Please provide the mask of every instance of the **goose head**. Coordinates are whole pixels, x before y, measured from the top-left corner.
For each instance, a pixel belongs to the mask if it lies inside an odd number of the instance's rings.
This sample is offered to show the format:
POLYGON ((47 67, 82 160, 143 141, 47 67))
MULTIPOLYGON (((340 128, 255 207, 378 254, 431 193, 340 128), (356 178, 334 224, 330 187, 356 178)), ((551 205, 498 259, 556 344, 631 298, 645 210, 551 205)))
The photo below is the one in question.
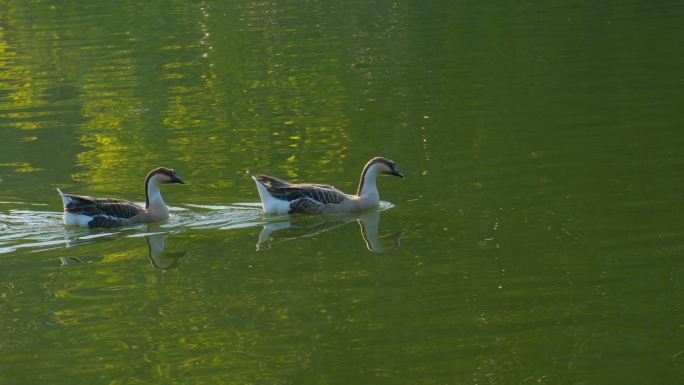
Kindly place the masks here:
POLYGON ((357 192, 357 196, 368 196, 373 198, 367 198, 370 199, 379 200, 376 184, 376 180, 377 176, 389 175, 403 178, 404 175, 396 169, 395 162, 382 157, 374 157, 365 166, 361 175, 361 178, 357 192))
POLYGON ((173 169, 163 167, 159 167, 149 172, 145 180, 145 209, 153 209, 157 211, 168 212, 168 209, 162 199, 159 186, 163 184, 170 184, 175 183, 184 184, 185 182, 179 177, 178 177, 173 169))
POLYGON ((385 175, 394 176, 402 178, 405 176, 398 170, 397 171, 395 162, 382 157, 375 157, 368 162, 366 168, 368 171, 376 175, 385 175))
POLYGON ((163 167, 159 167, 149 172, 146 178, 146 185, 154 185, 158 186, 164 184, 169 184, 176 183, 183 184, 185 183, 181 178, 176 175, 175 170, 163 167))

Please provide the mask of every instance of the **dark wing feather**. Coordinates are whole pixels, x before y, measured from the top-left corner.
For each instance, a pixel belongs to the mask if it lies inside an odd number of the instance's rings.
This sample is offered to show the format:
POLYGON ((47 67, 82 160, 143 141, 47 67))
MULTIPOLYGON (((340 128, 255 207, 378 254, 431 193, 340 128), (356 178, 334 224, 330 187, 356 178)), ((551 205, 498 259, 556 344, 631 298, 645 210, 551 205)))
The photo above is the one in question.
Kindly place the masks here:
POLYGON ((69 201, 64 208, 66 212, 91 216, 107 216, 115 218, 126 219, 130 218, 143 212, 144 208, 132 202, 117 199, 105 198, 96 198, 94 197, 65 194, 69 201))
POLYGON ((290 212, 295 213, 308 213, 313 214, 322 212, 324 204, 308 197, 302 197, 304 198, 297 199, 291 202, 290 207, 290 212))
POLYGON ((291 202, 301 198, 308 198, 316 202, 323 204, 338 204, 349 198, 346 194, 329 185, 315 184, 292 184, 286 181, 280 179, 262 175, 259 175, 255 178, 266 187, 269 192, 273 197, 291 202))
POLYGON ((89 227, 108 228, 119 227, 124 226, 128 224, 127 220, 101 215, 99 216, 95 216, 88 224, 89 227))

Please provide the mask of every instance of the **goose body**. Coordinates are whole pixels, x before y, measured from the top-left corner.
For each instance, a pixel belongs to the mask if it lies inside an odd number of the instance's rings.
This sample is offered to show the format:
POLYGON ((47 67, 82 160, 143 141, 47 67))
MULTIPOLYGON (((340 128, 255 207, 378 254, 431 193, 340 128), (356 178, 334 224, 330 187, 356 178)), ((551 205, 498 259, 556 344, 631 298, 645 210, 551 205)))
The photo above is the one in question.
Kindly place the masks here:
POLYGON ((150 171, 145 179, 145 207, 129 201, 111 198, 104 198, 67 194, 60 189, 57 189, 62 199, 64 207, 63 221, 67 225, 75 225, 83 227, 117 227, 140 223, 152 222, 168 218, 170 210, 161 197, 160 188, 161 184, 184 183, 175 173, 173 169, 161 167, 150 171))
POLYGON ((252 177, 256 183, 264 212, 270 214, 300 213, 315 214, 338 213, 345 213, 361 211, 376 207, 380 203, 376 182, 377 176, 388 175, 403 177, 402 173, 397 170, 394 162, 381 157, 375 157, 368 162, 363 169, 359 186, 356 195, 347 194, 330 185, 316 184, 294 184, 281 179, 264 175, 257 175, 252 177))

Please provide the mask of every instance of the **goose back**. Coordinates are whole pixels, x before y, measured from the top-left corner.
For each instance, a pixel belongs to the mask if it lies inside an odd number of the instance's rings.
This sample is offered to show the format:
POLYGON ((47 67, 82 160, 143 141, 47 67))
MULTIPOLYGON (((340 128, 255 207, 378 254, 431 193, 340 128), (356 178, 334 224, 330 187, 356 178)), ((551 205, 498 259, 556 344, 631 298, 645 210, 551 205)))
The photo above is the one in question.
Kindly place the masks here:
POLYGON ((146 212, 142 207, 134 203, 123 200, 108 198, 99 198, 87 196, 82 196, 70 194, 63 194, 67 201, 64 209, 65 213, 70 214, 87 216, 93 219, 86 224, 90 227, 116 227, 121 226, 130 222, 137 216, 146 212))
POLYGON ((346 194, 334 188, 334 186, 321 184, 293 184, 278 178, 262 175, 258 175, 256 178, 258 182, 262 183, 273 197, 282 200, 293 202, 303 198, 314 201, 309 204, 316 202, 320 204, 338 204, 350 198, 346 194))

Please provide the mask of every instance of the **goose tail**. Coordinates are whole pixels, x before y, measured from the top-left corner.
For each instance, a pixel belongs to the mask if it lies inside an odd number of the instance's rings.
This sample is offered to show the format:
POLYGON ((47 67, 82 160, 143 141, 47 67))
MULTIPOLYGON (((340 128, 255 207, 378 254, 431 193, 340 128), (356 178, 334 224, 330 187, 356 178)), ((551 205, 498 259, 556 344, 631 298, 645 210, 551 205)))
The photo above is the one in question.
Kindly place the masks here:
POLYGON ((252 178, 255 182, 258 190, 259 196, 262 202, 263 203, 264 203, 270 199, 273 199, 266 186, 263 181, 260 180, 260 175, 256 175, 258 176, 252 176, 252 178))
POLYGON ((63 206, 66 207, 70 200, 68 196, 59 188, 56 189, 62 199, 63 203, 63 206))
POLYGON ((283 200, 277 199, 269 192, 268 188, 264 182, 265 178, 264 179, 262 175, 252 176, 252 178, 256 184, 260 199, 262 203, 262 207, 264 212, 270 214, 282 214, 290 212, 290 202, 283 200))

